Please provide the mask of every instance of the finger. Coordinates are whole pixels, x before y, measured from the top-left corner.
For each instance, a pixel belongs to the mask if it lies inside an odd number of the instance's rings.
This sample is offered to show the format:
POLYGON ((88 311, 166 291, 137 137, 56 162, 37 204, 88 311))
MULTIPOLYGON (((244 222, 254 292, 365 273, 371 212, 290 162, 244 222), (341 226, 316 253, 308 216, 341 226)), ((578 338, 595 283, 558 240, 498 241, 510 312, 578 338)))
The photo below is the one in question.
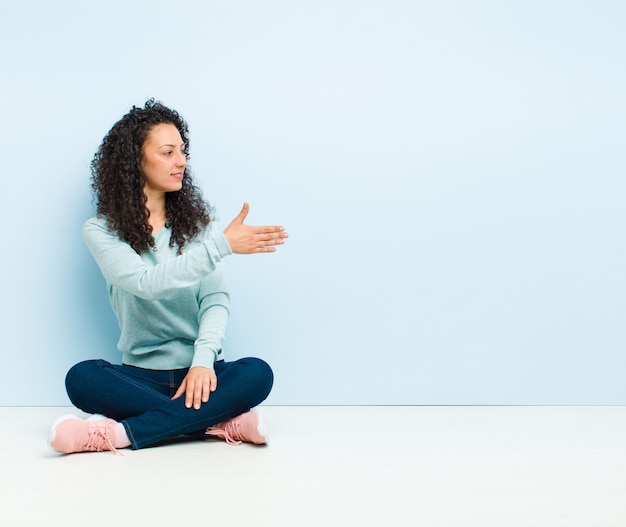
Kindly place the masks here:
POLYGON ((244 202, 242 209, 236 218, 236 222, 243 223, 249 212, 249 204, 246 202, 244 202))
POLYGON ((217 377, 214 371, 211 371, 210 374, 210 391, 213 392, 216 390, 217 386, 217 377))
POLYGON ((193 406, 195 410, 200 409, 203 399, 204 382, 195 382, 193 392, 193 406))
POLYGON ((288 234, 284 232, 284 226, 250 226, 250 228, 254 234, 264 234, 281 233, 288 234))
POLYGON ((268 239, 270 240, 258 241, 255 245, 255 249, 268 248, 284 245, 285 241, 282 239, 268 239))
POLYGON ((259 236, 262 241, 274 241, 278 243, 284 243, 284 239, 288 238, 288 234, 286 233, 270 233, 268 234, 264 234, 259 236))
POLYGON ((203 379, 202 388, 202 403, 204 403, 208 402, 210 393, 211 381, 210 377, 206 377, 203 379))
POLYGON ((174 400, 180 397, 186 390, 186 381, 185 378, 174 395, 171 399, 172 400, 174 400))
POLYGON ((266 242, 258 243, 255 249, 255 250, 259 250, 272 249, 276 250, 276 246, 281 246, 284 242, 280 241, 282 242, 266 242))
POLYGON ((185 394, 185 404, 186 408, 191 408, 193 404, 194 400, 194 393, 195 383, 192 381, 187 383, 187 386, 185 394))

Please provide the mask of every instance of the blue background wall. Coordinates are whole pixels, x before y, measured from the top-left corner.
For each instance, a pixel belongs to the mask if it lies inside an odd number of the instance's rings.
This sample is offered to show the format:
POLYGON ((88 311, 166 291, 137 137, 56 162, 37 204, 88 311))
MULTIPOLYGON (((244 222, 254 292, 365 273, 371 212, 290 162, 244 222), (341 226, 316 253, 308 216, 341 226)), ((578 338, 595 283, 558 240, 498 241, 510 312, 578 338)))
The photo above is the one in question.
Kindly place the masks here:
POLYGON ((76 361, 99 356, 116 362, 117 325, 110 311, 103 280, 80 238, 80 226, 94 211, 89 190, 89 163, 104 134, 128 109, 152 96, 179 110, 191 124, 192 168, 224 227, 247 199, 251 204, 250 224, 284 223, 292 236, 288 244, 272 256, 233 257, 228 261, 234 308, 225 346, 230 357, 257 354, 273 364, 277 380, 270 404, 626 404, 624 319, 626 315, 625 240, 626 4, 620 1, 292 1, 118 0, 103 2, 43 1, 2 2, 0 9, 3 181, 0 197, 3 257, 1 277, 3 381, 0 385, 0 405, 68 405, 63 386, 64 372, 76 361))

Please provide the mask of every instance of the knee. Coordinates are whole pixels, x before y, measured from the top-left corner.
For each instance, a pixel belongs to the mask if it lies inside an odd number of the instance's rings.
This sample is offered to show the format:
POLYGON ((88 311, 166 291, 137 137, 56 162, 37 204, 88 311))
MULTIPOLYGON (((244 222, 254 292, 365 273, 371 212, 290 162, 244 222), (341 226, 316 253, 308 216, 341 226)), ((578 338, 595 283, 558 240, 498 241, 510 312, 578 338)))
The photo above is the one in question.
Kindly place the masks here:
POLYGON ((254 366, 254 377, 260 390, 265 392, 265 398, 269 394, 273 386, 274 378, 273 370, 268 363, 261 359, 257 358, 250 358, 250 360, 254 366))
POLYGON ((66 390, 71 402, 76 405, 90 385, 90 379, 93 378, 93 373, 94 369, 99 367, 97 360, 88 360, 76 364, 70 368, 65 377, 65 384, 66 390))

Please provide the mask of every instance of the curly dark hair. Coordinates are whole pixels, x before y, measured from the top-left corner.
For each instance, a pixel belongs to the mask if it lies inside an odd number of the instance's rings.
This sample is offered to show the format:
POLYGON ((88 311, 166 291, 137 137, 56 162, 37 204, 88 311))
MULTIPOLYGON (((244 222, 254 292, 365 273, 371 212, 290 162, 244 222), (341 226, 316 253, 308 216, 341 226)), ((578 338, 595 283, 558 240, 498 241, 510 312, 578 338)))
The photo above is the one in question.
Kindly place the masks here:
MULTIPOLYGON (((188 125, 178 113, 152 98, 141 108, 135 106, 115 124, 104 138, 91 163, 91 187, 99 216, 105 216, 109 228, 130 245, 139 254, 155 246, 152 229, 148 222, 149 214, 144 188, 145 180, 141 168, 142 148, 150 130, 160 124, 172 124, 177 128, 184 143, 184 153, 189 158, 189 138, 188 125)), ((203 198, 200 190, 193 182, 189 167, 186 166, 180 191, 166 193, 166 218, 171 230, 170 247, 177 243, 179 255, 187 242, 199 234, 202 227, 209 224, 212 209, 203 198)))

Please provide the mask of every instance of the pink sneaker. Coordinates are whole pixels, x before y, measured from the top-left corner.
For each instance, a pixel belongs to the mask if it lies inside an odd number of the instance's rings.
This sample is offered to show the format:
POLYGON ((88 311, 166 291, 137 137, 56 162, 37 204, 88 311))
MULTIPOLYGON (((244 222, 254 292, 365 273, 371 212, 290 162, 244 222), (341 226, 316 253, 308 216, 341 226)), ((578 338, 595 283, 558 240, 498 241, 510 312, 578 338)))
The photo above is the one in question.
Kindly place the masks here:
POLYGON ((229 445, 239 445, 243 442, 248 442, 260 445, 269 443, 269 435, 259 412, 253 409, 234 418, 207 428, 205 432, 206 436, 214 436, 224 439, 229 445))
POLYGON ((82 420, 72 415, 66 415, 61 417, 52 425, 48 440, 49 447, 57 452, 70 453, 92 451, 103 451, 107 450, 119 453, 114 445, 116 439, 114 427, 118 425, 116 421, 100 416, 93 416, 86 420, 82 420))

